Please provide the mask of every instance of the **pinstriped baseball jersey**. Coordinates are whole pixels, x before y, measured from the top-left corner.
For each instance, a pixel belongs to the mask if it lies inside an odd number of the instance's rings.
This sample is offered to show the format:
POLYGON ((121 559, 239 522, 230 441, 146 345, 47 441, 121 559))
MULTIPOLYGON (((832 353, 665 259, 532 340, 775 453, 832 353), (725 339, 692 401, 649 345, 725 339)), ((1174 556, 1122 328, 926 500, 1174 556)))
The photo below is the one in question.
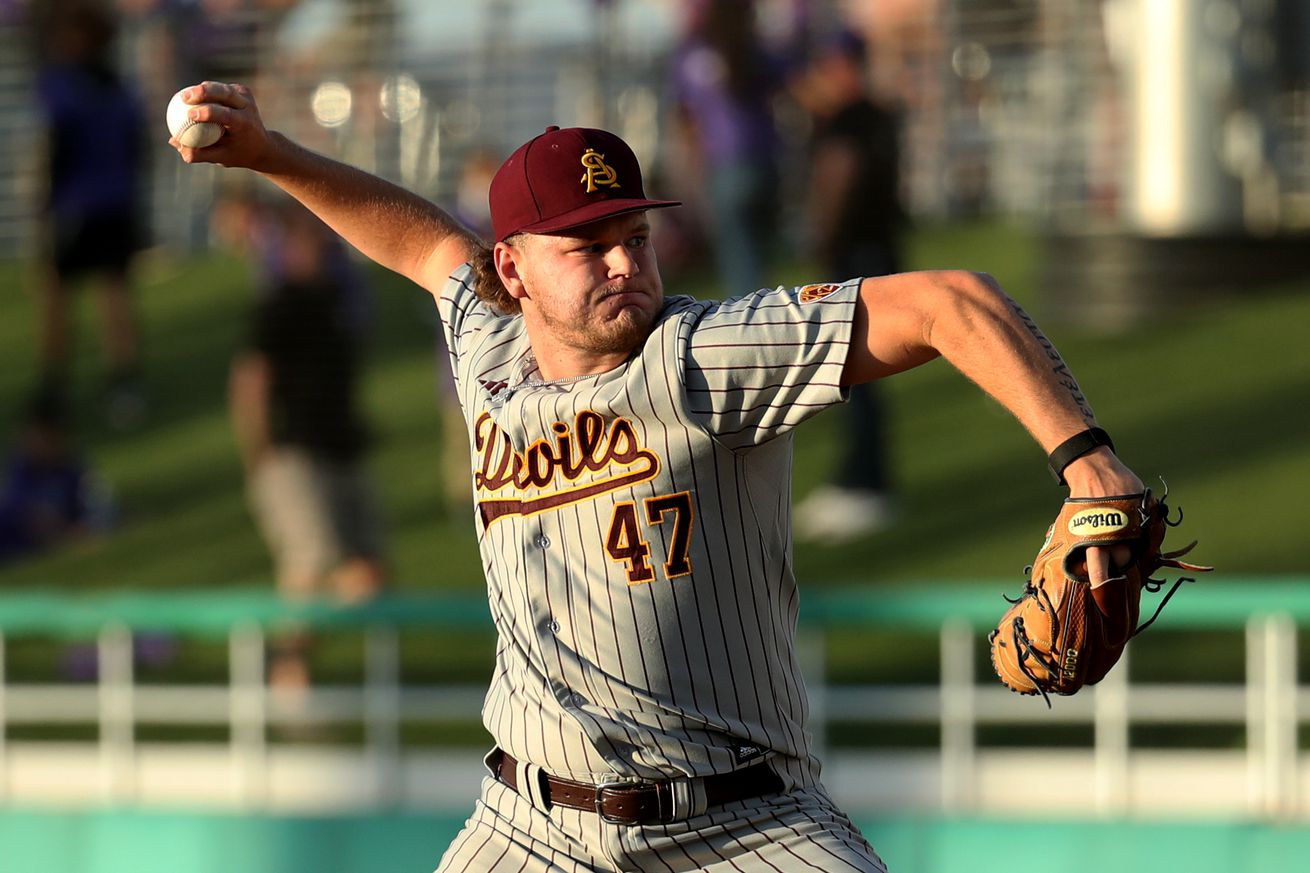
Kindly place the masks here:
POLYGON ((484 724, 504 750, 553 774, 595 784, 620 776, 659 780, 724 772, 768 756, 790 786, 814 784, 818 774, 805 728, 807 703, 793 643, 798 607, 790 540, 791 430, 843 396, 840 385, 860 282, 761 292, 728 302, 669 298, 643 347, 623 365, 605 373, 551 382, 540 380, 522 318, 498 316, 476 299, 468 266, 454 273, 439 303, 472 448, 477 529, 498 641, 496 665, 483 711, 484 724))

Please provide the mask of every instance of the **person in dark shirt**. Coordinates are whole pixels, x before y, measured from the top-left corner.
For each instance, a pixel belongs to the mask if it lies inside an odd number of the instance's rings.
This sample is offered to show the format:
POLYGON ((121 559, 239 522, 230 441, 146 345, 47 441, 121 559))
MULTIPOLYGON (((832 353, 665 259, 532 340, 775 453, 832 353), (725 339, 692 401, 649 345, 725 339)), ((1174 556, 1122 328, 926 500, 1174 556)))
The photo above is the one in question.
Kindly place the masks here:
MULTIPOLYGON (((872 99, 867 86, 868 62, 866 43, 855 33, 843 30, 822 45, 799 83, 798 97, 814 117, 808 211, 814 255, 831 281, 887 275, 901 271, 901 236, 906 219, 900 197, 898 115, 872 99)), ((819 488, 797 505, 795 523, 798 537, 837 543, 878 531, 893 521, 895 509, 887 446, 885 399, 877 382, 853 386, 842 426, 843 456, 836 481, 819 488)))
MULTIPOLYGON (((323 594, 353 603, 376 595, 386 579, 378 502, 364 467, 368 438, 357 398, 359 330, 352 317, 351 283, 339 240, 317 218, 291 200, 267 206, 249 202, 227 204, 220 225, 238 230, 260 247, 267 290, 254 306, 251 341, 233 362, 229 387, 231 415, 244 466, 252 511, 274 559, 277 584, 284 597, 297 600, 323 594)), ((290 634, 278 643, 270 673, 275 686, 302 686, 308 683, 304 635, 290 634)))
POLYGON ((262 359, 269 372, 269 439, 274 446, 293 446, 309 454, 341 464, 353 464, 361 458, 365 445, 364 428, 353 399, 357 365, 355 344, 346 325, 339 298, 340 290, 330 277, 310 275, 284 278, 256 307, 251 352, 262 359))
POLYGON ((39 207, 45 267, 39 302, 39 350, 40 382, 37 393, 63 398, 66 394, 70 353, 71 289, 87 276, 98 279, 104 351, 108 369, 105 400, 109 424, 123 430, 139 424, 146 409, 139 379, 139 330, 131 296, 131 261, 146 239, 139 213, 141 188, 145 180, 144 117, 136 93, 111 62, 116 26, 111 12, 90 0, 66 0, 52 7, 43 31, 44 59, 37 77, 36 95, 45 138, 46 184, 39 207))

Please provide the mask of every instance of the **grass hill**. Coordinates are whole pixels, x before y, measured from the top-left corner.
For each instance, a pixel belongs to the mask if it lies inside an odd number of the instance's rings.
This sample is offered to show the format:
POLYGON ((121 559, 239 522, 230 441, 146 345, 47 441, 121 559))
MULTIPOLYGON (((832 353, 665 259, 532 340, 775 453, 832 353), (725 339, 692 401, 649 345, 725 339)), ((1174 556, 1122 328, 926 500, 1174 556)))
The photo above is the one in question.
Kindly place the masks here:
MULTIPOLYGON (((911 267, 961 267, 989 271, 1042 322, 1072 365, 1124 458, 1145 477, 1163 476, 1189 519, 1186 534, 1202 540, 1197 555, 1233 575, 1305 573, 1300 541, 1307 518, 1305 488, 1310 482, 1310 357, 1295 337, 1298 326, 1310 324, 1310 299, 1305 287, 1237 289, 1227 302, 1173 315, 1109 337, 1091 325, 1046 323, 1034 279, 1038 245, 1032 235, 1009 226, 987 225, 922 229, 911 242, 911 267)), ((80 443, 123 507, 120 525, 113 535, 0 571, 0 591, 30 587, 168 589, 271 584, 269 562, 245 508, 239 465, 224 406, 227 363, 247 330, 245 312, 254 292, 244 266, 215 254, 182 259, 156 255, 145 267, 139 292, 152 411, 148 426, 128 436, 109 432, 94 413, 99 365, 92 300, 81 299, 76 377, 80 443)), ((798 545, 796 561, 805 584, 862 583, 936 577, 1018 578, 1062 496, 1046 474, 1042 454, 1014 421, 944 362, 936 362, 885 383, 893 412, 892 443, 904 514, 894 529, 842 548, 798 545)), ((477 590, 482 584, 471 520, 444 511, 438 449, 443 435, 435 397, 435 317, 428 296, 390 273, 372 274, 378 311, 364 392, 377 439, 372 465, 384 496, 397 586, 477 590)), ((9 435, 33 372, 33 306, 21 264, 0 264, 0 435, 9 435)), ((797 440, 796 495, 800 498, 833 471, 838 412, 828 411, 803 429, 797 440)), ((820 278, 793 264, 781 276, 787 282, 820 278)), ((704 282, 673 282, 669 292, 702 290, 704 282)))

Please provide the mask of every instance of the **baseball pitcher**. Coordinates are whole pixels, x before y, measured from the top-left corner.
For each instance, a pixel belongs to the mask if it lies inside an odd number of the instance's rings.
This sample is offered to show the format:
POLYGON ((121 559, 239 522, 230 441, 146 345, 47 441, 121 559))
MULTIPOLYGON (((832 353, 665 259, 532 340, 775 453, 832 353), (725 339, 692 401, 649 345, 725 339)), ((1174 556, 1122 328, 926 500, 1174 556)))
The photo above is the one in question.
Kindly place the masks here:
MULTIPOLYGON (((219 122, 227 133, 208 149, 177 148, 184 160, 253 169, 303 202, 363 253, 430 291, 440 311, 468 430, 479 542, 498 636, 497 663, 482 715, 496 743, 474 812, 439 864, 442 871, 792 870, 884 871, 884 863, 824 790, 806 726, 807 702, 794 644, 798 599, 792 556, 790 474, 795 426, 843 398, 849 387, 944 357, 1007 408, 1048 452, 1062 446, 1061 471, 1075 498, 1141 494, 1143 482, 1115 457, 1071 371, 1035 323, 987 276, 959 271, 927 272, 756 291, 726 302, 664 296, 648 213, 679 205, 646 197, 637 158, 619 137, 601 130, 551 128, 518 149, 500 168, 489 188, 495 243, 488 249, 432 203, 380 179, 308 151, 265 127, 248 87, 206 82, 185 92, 197 120, 219 122)), ((1093 585, 1111 578, 1125 547, 1091 546, 1086 564, 1093 585)))

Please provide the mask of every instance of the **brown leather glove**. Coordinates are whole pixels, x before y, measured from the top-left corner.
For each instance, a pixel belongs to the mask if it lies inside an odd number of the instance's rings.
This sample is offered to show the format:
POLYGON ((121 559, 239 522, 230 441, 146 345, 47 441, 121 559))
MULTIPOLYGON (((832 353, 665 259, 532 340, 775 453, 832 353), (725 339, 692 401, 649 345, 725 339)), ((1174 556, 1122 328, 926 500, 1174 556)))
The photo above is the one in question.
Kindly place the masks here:
POLYGON ((1030 570, 1023 593, 1009 608, 989 637, 993 667, 1003 684, 1024 695, 1040 694, 1050 706, 1049 694, 1072 695, 1085 685, 1099 682, 1118 661, 1128 641, 1152 623, 1181 583, 1195 580, 1180 577, 1165 594, 1150 620, 1139 624, 1141 591, 1158 593, 1166 583, 1151 577, 1162 566, 1202 573, 1213 568, 1179 561, 1196 543, 1166 554, 1160 550, 1168 527, 1178 526, 1182 516, 1170 521, 1168 506, 1147 489, 1144 493, 1106 498, 1068 498, 1030 570), (1113 546, 1123 544, 1132 549, 1128 565, 1112 568, 1113 577, 1093 588, 1087 572, 1086 549, 1092 546, 1113 546))

